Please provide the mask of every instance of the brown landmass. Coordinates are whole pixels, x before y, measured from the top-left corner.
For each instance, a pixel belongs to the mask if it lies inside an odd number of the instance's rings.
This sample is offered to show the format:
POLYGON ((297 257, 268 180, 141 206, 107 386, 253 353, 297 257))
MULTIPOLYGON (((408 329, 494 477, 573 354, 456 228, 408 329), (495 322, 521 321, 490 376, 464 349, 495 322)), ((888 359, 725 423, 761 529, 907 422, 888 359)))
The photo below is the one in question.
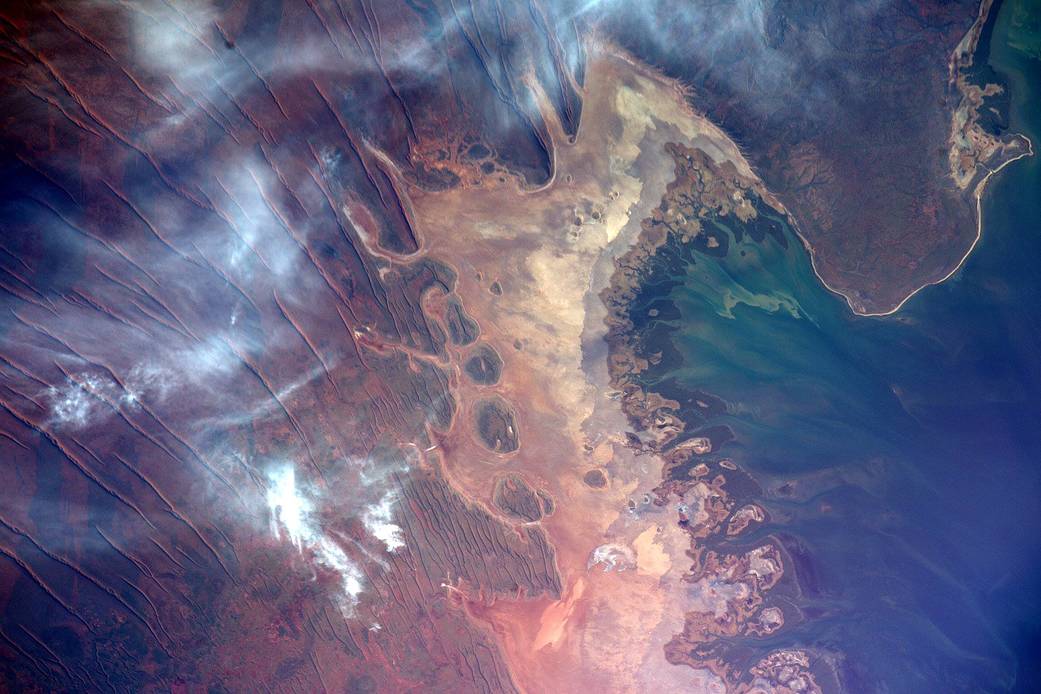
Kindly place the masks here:
MULTIPOLYGON (((2 19, 3 195, 0 437, 4 455, 0 545, 0 688, 11 691, 514 691, 517 684, 495 634, 468 615, 468 604, 561 597, 561 579, 546 530, 496 511, 490 494, 466 496, 445 475, 445 459, 464 454, 475 470, 496 454, 477 448, 472 413, 503 364, 480 336, 451 264, 427 254, 424 224, 410 200, 414 189, 466 188, 485 178, 507 181, 512 190, 542 185, 553 177, 545 124, 531 94, 548 91, 564 133, 578 128, 577 84, 563 62, 578 64, 534 8, 502 5, 465 10, 325 2, 197 4, 6 4, 2 19), (521 82, 494 55, 517 33, 530 36, 523 65, 539 64, 540 79, 521 82), (463 385, 463 354, 482 355, 478 384, 463 385), (429 79, 412 79, 419 63, 429 79)), ((553 511, 553 498, 538 489, 541 512, 553 511)))
MULTIPOLYGON (((1013 151, 973 130, 981 92, 952 76, 965 100, 956 158, 932 140, 940 123, 950 136, 951 102, 930 77, 968 28, 962 3, 876 39, 874 47, 926 26, 929 50, 907 49, 883 67, 898 75, 926 64, 924 97, 887 84, 882 110, 913 135, 902 152, 938 152, 901 168, 886 147, 854 178, 880 131, 864 114, 837 131, 794 119, 778 131, 724 88, 711 90, 640 45, 616 47, 610 22, 579 38, 581 17, 542 3, 398 4, 309 1, 299 3, 10 5, 2 11, 3 194, 0 444, 5 457, 0 535, 0 674, 9 690, 255 691, 262 688, 351 691, 812 690, 823 679, 804 648, 780 649, 738 666, 724 647, 727 638, 772 635, 793 616, 769 601, 785 574, 782 548, 770 539, 738 553, 709 547, 722 536, 739 537, 765 517, 744 491, 755 484, 726 459, 707 459, 729 440, 726 429, 699 430, 678 415, 679 404, 637 386, 633 379, 662 355, 635 345, 624 310, 656 250, 672 237, 711 257, 726 251, 727 236, 701 224, 707 214, 755 220, 761 205, 793 212, 826 280, 836 279, 857 311, 883 307, 941 269, 965 235, 964 207, 983 182, 971 171, 1013 151), (890 184, 913 197, 882 213, 890 184), (651 59, 696 88, 694 92, 644 65, 651 59), (922 219, 926 230, 895 241, 897 229, 922 219), (952 177, 969 181, 957 194, 937 184, 952 177), (868 196, 849 195, 858 180, 868 196)), ((708 394, 695 394, 706 413, 726 406, 708 394)))
POLYGON ((678 18, 653 34, 610 24, 623 45, 694 89, 698 109, 735 139, 767 186, 791 212, 823 284, 844 297, 855 313, 882 314, 894 311, 921 288, 949 278, 973 248, 980 233, 978 198, 989 175, 1031 149, 1023 136, 977 126, 980 98, 1002 92, 1002 84, 977 84, 972 69, 976 46, 993 6, 991 0, 943 2, 861 4, 830 0, 808 6, 775 0, 748 7, 721 3, 683 9, 667 0, 650 3, 660 17, 672 13, 678 18), (675 48, 703 25, 714 29, 685 50, 675 48))

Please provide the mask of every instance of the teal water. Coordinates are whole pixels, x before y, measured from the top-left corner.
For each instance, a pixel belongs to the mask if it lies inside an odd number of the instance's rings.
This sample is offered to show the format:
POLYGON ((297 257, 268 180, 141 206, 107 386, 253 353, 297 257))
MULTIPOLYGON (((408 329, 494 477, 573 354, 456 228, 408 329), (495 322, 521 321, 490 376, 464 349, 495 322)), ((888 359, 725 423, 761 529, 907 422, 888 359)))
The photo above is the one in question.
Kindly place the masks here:
MULTIPOLYGON (((794 239, 785 248, 773 241, 733 240, 725 259, 663 259, 663 270, 639 297, 633 315, 658 307, 659 319, 640 326, 648 336, 665 342, 666 359, 647 377, 655 388, 681 401, 694 390, 715 394, 728 403, 728 413, 698 422, 707 426, 727 424, 736 437, 719 452, 749 470, 762 486, 769 522, 735 544, 773 536, 789 550, 798 589, 783 595, 790 624, 770 638, 744 641, 740 646, 761 654, 779 647, 805 646, 834 657, 844 689, 851 691, 933 692, 1036 691, 1041 688, 1041 163, 1036 156, 1013 163, 992 180, 983 200, 984 236, 958 275, 913 297, 897 315, 883 318, 856 317, 815 279, 806 254, 794 239)), ((1026 0, 1003 5, 989 47, 990 66, 1006 76, 1012 93, 1010 129, 1041 143, 1041 7, 1026 0)))

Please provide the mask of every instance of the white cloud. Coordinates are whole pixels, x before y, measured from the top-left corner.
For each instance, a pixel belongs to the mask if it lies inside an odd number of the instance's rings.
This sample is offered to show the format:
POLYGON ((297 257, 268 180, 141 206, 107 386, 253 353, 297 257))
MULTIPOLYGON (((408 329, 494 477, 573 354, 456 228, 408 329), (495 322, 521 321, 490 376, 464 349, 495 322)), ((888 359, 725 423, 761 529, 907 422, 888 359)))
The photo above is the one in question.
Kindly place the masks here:
POLYGON ((295 469, 290 462, 277 466, 268 472, 268 489, 266 498, 271 516, 271 532, 278 539, 287 540, 301 552, 308 551, 313 553, 318 563, 340 575, 343 603, 343 607, 349 610, 353 608, 363 590, 363 574, 356 564, 349 558, 340 546, 321 529, 315 516, 311 495, 304 492, 297 483, 295 469))
POLYGON ((60 388, 51 387, 48 391, 51 401, 51 408, 52 420, 59 425, 69 425, 79 427, 85 426, 91 417, 94 403, 91 395, 75 381, 69 379, 64 387, 60 388))
POLYGON ((45 393, 50 405, 51 423, 59 427, 83 428, 94 423, 109 412, 109 405, 114 406, 121 404, 130 409, 138 406, 139 390, 131 385, 122 387, 117 383, 99 377, 88 372, 78 372, 68 378, 62 387, 49 387, 45 393))
POLYGON ((367 507, 362 517, 363 523, 369 533, 382 542, 388 551, 394 551, 405 546, 402 529, 397 524, 393 523, 394 513, 393 507, 397 500, 397 495, 388 489, 377 503, 367 507))
POLYGON ((298 550, 302 550, 305 542, 314 543, 313 531, 308 527, 306 517, 313 511, 310 502, 299 493, 296 485, 295 470, 292 465, 287 464, 270 471, 268 475, 269 485, 266 498, 271 514, 271 529, 274 536, 280 539, 288 539, 298 550))

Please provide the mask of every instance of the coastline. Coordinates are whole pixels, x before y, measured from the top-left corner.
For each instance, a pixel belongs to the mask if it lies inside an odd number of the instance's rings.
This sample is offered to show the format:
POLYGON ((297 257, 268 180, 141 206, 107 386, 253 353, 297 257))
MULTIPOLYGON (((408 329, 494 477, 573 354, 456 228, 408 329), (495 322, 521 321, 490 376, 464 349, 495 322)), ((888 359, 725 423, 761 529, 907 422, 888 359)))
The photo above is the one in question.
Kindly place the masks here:
MULTIPOLYGON (((533 191, 490 181, 484 186, 415 195, 414 204, 424 229, 424 253, 450 260, 467 314, 480 326, 478 342, 494 350, 504 363, 494 384, 473 383, 460 371, 453 390, 461 415, 439 443, 443 473, 459 493, 514 526, 545 528, 562 582, 559 595, 532 595, 526 600, 496 600, 490 605, 458 583, 447 589, 479 624, 497 634, 513 681, 523 691, 596 686, 608 691, 677 690, 717 681, 705 667, 679 667, 665 647, 683 633, 692 590, 708 590, 686 580, 691 564, 690 537, 671 505, 659 502, 664 460, 633 442, 632 429, 607 381, 605 306, 599 298, 619 260, 640 239, 640 221, 654 214, 675 174, 666 146, 701 152, 729 176, 755 182, 757 192, 769 196, 735 146, 719 127, 694 113, 676 83, 611 46, 590 46, 582 128, 572 143, 551 119, 550 134, 557 144, 557 168, 551 184, 533 191), (507 451, 479 439, 473 405, 494 392, 509 404, 518 444, 507 451), (531 489, 553 500, 552 514, 530 503, 520 515, 506 493, 532 498, 531 489)), ((752 556, 713 559, 718 570, 750 570, 751 562, 779 564, 778 549, 763 549, 752 556)), ((746 509, 729 529, 735 534, 754 527, 761 513, 746 509)), ((711 478, 695 486, 710 505, 722 498, 711 478)), ((766 675, 783 666, 784 655, 763 664, 766 675)), ((718 205, 736 205, 727 195, 718 195, 718 205)), ((459 348, 461 362, 474 347, 459 348)))
POLYGON ((844 300, 853 314, 862 317, 886 317, 896 313, 912 298, 926 288, 944 283, 958 272, 971 255, 982 237, 983 228, 982 205, 982 196, 991 177, 1003 170, 1007 165, 1026 157, 1035 155, 1032 141, 1025 135, 1017 133, 1015 137, 1025 141, 1027 147, 1026 151, 1004 161, 993 169, 988 169, 988 173, 978 183, 974 193, 977 222, 976 235, 968 249, 954 267, 942 278, 926 282, 912 291, 893 308, 883 312, 867 312, 859 310, 854 304, 854 300, 842 291, 830 285, 819 272, 814 249, 803 234, 795 218, 789 217, 789 223, 807 251, 814 274, 823 287, 844 300))
MULTIPOLYGON (((675 264, 685 256, 697 256, 697 263, 714 261, 683 249, 694 246, 693 239, 669 244, 670 233, 644 228, 627 254, 617 260, 617 273, 602 296, 615 322, 609 328, 611 387, 617 390, 623 410, 640 437, 633 445, 665 462, 655 504, 681 511, 681 520, 691 536, 692 566, 688 577, 691 595, 685 627, 667 646, 670 662, 693 666, 707 689, 711 682, 728 688, 743 685, 750 674, 749 661, 727 661, 736 642, 755 650, 757 631, 749 617, 759 614, 761 623, 776 613, 766 611, 783 604, 778 625, 766 627, 765 635, 777 628, 783 640, 787 625, 793 638, 789 666, 798 669, 798 656, 811 654, 807 673, 824 691, 854 675, 843 669, 843 661, 857 651, 800 649, 800 625, 807 617, 783 601, 787 590, 799 579, 799 554, 786 543, 778 543, 781 574, 759 584, 751 597, 753 608, 744 615, 732 613, 721 597, 714 603, 704 601, 705 589, 711 585, 717 594, 727 588, 717 572, 723 569, 731 576, 744 574, 744 567, 732 562, 734 548, 724 546, 724 553, 716 553, 715 535, 733 528, 736 534, 751 526, 756 544, 778 540, 768 530, 754 531, 761 523, 784 522, 784 518, 772 518, 752 498, 731 498, 728 487, 737 488, 742 471, 726 458, 708 432, 714 422, 688 418, 692 399, 703 400, 699 378, 678 389, 662 381, 675 362, 664 347, 666 363, 654 370, 663 357, 661 336, 652 332, 654 323, 676 321, 680 316, 668 310, 669 300, 654 300, 655 296, 669 297, 673 285, 663 282, 666 272, 646 281, 648 291, 642 297, 637 289, 651 265, 669 266, 682 288, 683 276, 675 264), (726 616, 729 626, 721 635, 712 620, 700 620, 695 614, 711 608, 726 616), (712 646, 714 638, 725 639, 729 646, 712 646), (772 604, 770 589, 779 595, 772 604), (649 378, 639 378, 647 370, 649 378)), ((1015 161, 1035 155, 1033 140, 1026 134, 1010 132, 1002 136, 1001 147, 976 164, 978 173, 972 178, 962 200, 974 206, 976 229, 967 248, 941 278, 920 282, 892 308, 882 311, 857 310, 856 300, 829 285, 819 271, 814 251, 789 213, 779 210, 809 255, 811 272, 802 274, 810 286, 816 281, 831 293, 841 296, 855 316, 882 317, 897 313, 924 288, 943 283, 957 274, 978 246, 983 234, 985 192, 996 174, 1015 161)), ((895 330, 903 328, 900 322, 858 322, 866 330, 895 330)), ((841 317, 845 310, 835 303, 829 310, 841 317)), ((991 208, 990 225, 998 224, 991 208)), ((742 552, 751 546, 741 542, 742 552)), ((660 212, 668 215, 664 202, 660 212)), ((741 453, 730 453, 741 461, 741 453)))
MULTIPOLYGON (((728 254, 731 242, 716 222, 730 224, 757 243, 787 244, 779 224, 770 220, 767 209, 783 218, 789 216, 779 204, 769 202, 765 186, 754 176, 739 176, 727 162, 716 162, 699 150, 668 143, 666 150, 675 162, 675 177, 650 217, 641 220, 641 232, 629 250, 615 261, 615 271, 600 297, 606 308, 609 384, 619 395, 621 409, 638 435, 629 444, 641 454, 651 454, 662 461, 659 483, 642 503, 668 509, 671 524, 680 526, 688 537, 691 565, 683 579, 689 590, 682 631, 674 634, 665 647, 669 663, 692 667, 704 689, 720 691, 766 683, 776 691, 822 691, 821 682, 831 683, 833 675, 828 656, 800 647, 769 650, 757 659, 734 662, 726 644, 733 639, 755 639, 776 633, 788 620, 801 621, 799 613, 783 609, 784 599, 773 600, 771 591, 792 581, 791 561, 780 542, 770 535, 756 537, 752 545, 740 550, 729 544, 768 520, 768 514, 758 502, 758 483, 732 461, 712 454, 734 437, 727 426, 708 426, 710 419, 727 411, 727 404, 709 393, 693 392, 687 406, 639 382, 641 374, 660 361, 662 353, 644 349, 643 337, 658 317, 652 307, 648 324, 637 325, 633 310, 645 286, 664 297, 680 281, 671 275, 683 262, 712 263, 728 254)), ((642 504, 630 505, 631 513, 641 514, 642 504)))
POLYGON ((842 290, 827 281, 820 271, 816 250, 803 233, 796 218, 789 216, 789 222, 809 255, 811 267, 821 285, 844 300, 853 314, 863 317, 885 317, 895 314, 912 298, 925 288, 943 283, 959 272, 982 238, 982 196, 991 177, 1013 162, 1035 154, 1031 139, 1022 133, 1009 133, 1000 137, 986 132, 979 126, 979 109, 985 97, 1001 93, 1005 87, 997 84, 980 85, 969 81, 966 72, 974 66, 981 36, 997 18, 993 0, 981 0, 976 19, 950 55, 948 85, 960 98, 951 115, 951 133, 946 144, 949 152, 950 178, 955 187, 966 190, 975 182, 972 192, 976 218, 976 232, 967 249, 949 271, 936 279, 924 281, 904 296, 894 307, 884 311, 866 311, 851 294, 851 290, 842 290), (994 167, 989 165, 996 159, 1001 159, 994 167))
MULTIPOLYGON (((797 625, 805 618, 785 600, 789 590, 798 591, 792 556, 772 534, 755 535, 755 547, 738 550, 719 542, 770 521, 768 513, 746 489, 759 487, 755 479, 717 451, 733 436, 726 427, 711 426, 711 418, 728 405, 696 390, 683 406, 675 392, 660 392, 639 382, 639 376, 661 360, 659 343, 648 341, 648 350, 642 349, 648 326, 659 318, 653 312, 649 323, 634 324, 633 307, 659 306, 639 299, 641 287, 648 286, 664 297, 670 290, 664 275, 649 276, 657 264, 675 272, 678 255, 684 251, 697 262, 711 263, 727 253, 726 241, 714 242, 710 223, 703 228, 697 219, 676 222, 674 190, 691 191, 688 176, 719 172, 708 158, 669 144, 666 149, 677 160, 676 180, 669 184, 661 205, 645 220, 627 252, 615 259, 615 271, 600 296, 606 309, 609 385, 638 436, 628 444, 640 455, 650 454, 662 461, 660 484, 654 489, 651 504, 679 514, 679 523, 690 538, 691 567, 684 579, 692 596, 685 607, 684 628, 665 645, 669 662, 692 667, 705 686, 737 687, 767 671, 730 662, 723 644, 733 639, 754 639, 773 634, 790 622, 797 625), (704 420, 691 415, 691 398, 704 408, 704 420), (730 602, 729 589, 745 597, 742 605, 730 602), (678 160, 690 153, 694 165, 685 170, 678 160), (755 575, 748 584, 732 578, 755 575), (726 614, 725 628, 720 626, 719 614, 726 614)), ((839 679, 837 661, 843 654, 795 646, 770 653, 810 691, 829 690, 839 679)), ((726 183, 724 195, 702 190, 696 198, 704 211, 700 219, 712 218, 714 212, 737 223, 736 210, 718 202, 738 200, 764 187, 755 179, 719 176, 726 183)), ((1033 153, 1029 139, 1023 137, 1028 149, 986 174, 974 191, 977 207, 977 232, 982 233, 982 195, 989 179, 1006 164, 1033 153)), ((772 208, 793 227, 790 216, 780 207, 772 208)))

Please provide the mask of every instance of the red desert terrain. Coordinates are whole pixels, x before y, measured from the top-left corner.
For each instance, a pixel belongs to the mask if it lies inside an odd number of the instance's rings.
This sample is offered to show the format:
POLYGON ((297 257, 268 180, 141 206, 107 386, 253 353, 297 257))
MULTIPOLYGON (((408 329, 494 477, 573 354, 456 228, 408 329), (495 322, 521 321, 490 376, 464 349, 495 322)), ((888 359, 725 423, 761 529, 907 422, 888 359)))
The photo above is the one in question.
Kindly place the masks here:
MULTIPOLYGON (((769 541, 742 555, 700 552, 699 537, 742 533, 763 519, 761 508, 728 490, 741 471, 694 464, 718 442, 708 435, 661 453, 684 424, 667 418, 668 403, 626 387, 626 374, 639 371, 618 310, 665 227, 698 238, 697 224, 677 230, 679 212, 700 208, 749 219, 759 203, 794 217, 826 281, 862 312, 889 311, 913 290, 950 272, 974 239, 977 163, 1015 154, 1016 145, 972 130, 972 89, 951 60, 978 15, 974 3, 921 4, 939 30, 908 48, 917 20, 888 6, 869 22, 871 47, 902 45, 876 63, 833 47, 860 74, 854 118, 821 130, 810 92, 740 94, 694 43, 673 53, 642 22, 599 17, 597 7, 543 2, 157 2, 7 3, 2 12, 3 233, 0 237, 0 486, 0 672, 7 691, 578 691, 811 689, 827 681, 829 668, 802 651, 778 651, 759 663, 728 664, 719 638, 769 634, 785 619, 763 596, 784 577, 782 550, 769 541), (874 176, 848 173, 899 168, 912 197, 893 207, 874 176), (898 162, 885 143, 912 127, 921 159, 898 162), (924 65, 930 92, 886 81, 896 72, 924 65), (957 121, 973 139, 952 155, 951 126, 957 121), (777 129, 787 98, 809 109, 777 129)), ((837 10, 770 34, 790 37, 772 48, 779 61, 844 14, 837 10)))

